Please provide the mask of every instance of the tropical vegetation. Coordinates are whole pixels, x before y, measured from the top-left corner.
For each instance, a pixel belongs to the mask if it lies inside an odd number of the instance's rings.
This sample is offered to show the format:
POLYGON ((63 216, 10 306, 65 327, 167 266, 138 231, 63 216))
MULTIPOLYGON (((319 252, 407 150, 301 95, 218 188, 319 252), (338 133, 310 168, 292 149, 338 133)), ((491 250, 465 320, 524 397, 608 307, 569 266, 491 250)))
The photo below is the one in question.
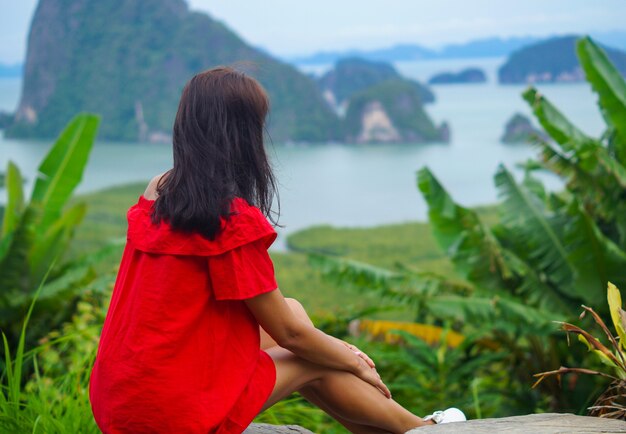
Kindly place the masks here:
POLYGON ((12 348, 17 343, 21 332, 20 322, 33 300, 34 290, 47 274, 47 278, 39 294, 39 299, 31 317, 26 342, 31 345, 35 339, 60 326, 71 318, 73 309, 85 287, 96 281, 97 275, 94 267, 115 249, 108 245, 90 255, 68 258, 66 254, 76 229, 86 214, 86 204, 77 200, 69 204, 72 193, 81 180, 95 139, 99 120, 95 115, 82 114, 75 117, 63 131, 41 163, 30 199, 25 201, 23 178, 19 169, 14 163, 9 161, 6 172, 7 201, 3 209, 0 236, 0 327, 12 348))
POLYGON ((560 379, 562 375, 571 373, 602 376, 612 381, 597 399, 593 406, 589 408, 591 415, 626 420, 626 312, 622 308, 621 294, 618 288, 609 282, 607 296, 611 320, 617 335, 613 335, 603 320, 591 307, 583 306, 582 318, 588 313, 606 336, 608 340, 608 346, 589 332, 575 325, 564 322, 560 322, 562 330, 577 336, 579 341, 585 344, 590 352, 596 355, 604 366, 608 367, 611 372, 607 374, 606 369, 600 370, 581 368, 560 367, 556 370, 535 374, 539 378, 536 385, 543 381, 546 377, 556 376, 560 379))
MULTIPOLYGON (((624 195, 626 184, 626 83, 602 50, 590 38, 583 38, 576 44, 581 66, 598 99, 607 127, 603 136, 595 138, 588 136, 574 125, 536 89, 530 87, 523 96, 550 139, 535 138, 541 158, 524 163, 524 177, 519 183, 508 168, 501 165, 494 178, 501 201, 498 206, 500 222, 490 225, 484 223, 475 211, 457 204, 427 167, 418 171, 418 186, 429 207, 429 220, 438 244, 454 264, 455 274, 449 275, 400 265, 394 270, 382 269, 350 260, 314 255, 311 259, 326 275, 344 285, 351 285, 368 292, 375 291, 385 299, 411 306, 417 321, 435 324, 450 324, 455 330, 478 335, 493 341, 507 353, 505 365, 510 371, 510 390, 519 393, 515 401, 527 403, 530 411, 542 409, 583 411, 594 392, 594 383, 584 379, 573 385, 574 390, 562 390, 556 382, 543 381, 539 386, 541 394, 528 389, 531 373, 548 371, 558 364, 581 361, 585 353, 568 348, 559 341, 550 321, 574 318, 580 304, 599 306, 608 280, 624 286, 626 275, 626 227, 624 195), (536 175, 539 170, 551 172, 563 180, 564 190, 556 192, 548 191, 536 175)), ((606 317, 609 313, 602 309, 599 314, 606 317)))

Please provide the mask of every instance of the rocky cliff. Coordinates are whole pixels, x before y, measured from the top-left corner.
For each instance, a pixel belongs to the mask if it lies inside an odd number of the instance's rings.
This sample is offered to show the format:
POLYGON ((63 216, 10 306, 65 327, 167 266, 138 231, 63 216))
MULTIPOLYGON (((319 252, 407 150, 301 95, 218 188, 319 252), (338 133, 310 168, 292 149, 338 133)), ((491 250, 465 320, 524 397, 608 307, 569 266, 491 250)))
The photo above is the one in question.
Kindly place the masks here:
POLYGON ((370 87, 354 95, 350 98, 345 119, 347 141, 355 143, 409 143, 446 142, 449 138, 449 130, 446 124, 437 127, 424 110, 421 97, 415 86, 410 82, 406 80, 391 79, 370 87))
POLYGON ((269 130, 274 140, 317 141, 340 138, 340 121, 324 101, 314 81, 293 68, 248 45, 222 23, 213 19, 206 14, 190 11, 184 0, 115 0, 101 1, 79 0, 40 0, 31 24, 21 98, 14 122, 7 131, 8 136, 51 137, 56 135, 67 121, 77 112, 84 110, 99 113, 102 117, 100 138, 129 141, 168 139, 183 84, 195 73, 214 66, 247 62, 239 67, 259 79, 269 92, 272 102, 272 112, 269 130))
POLYGON ((500 140, 503 143, 509 144, 524 143, 531 143, 535 137, 544 140, 549 139, 543 131, 538 129, 533 126, 529 118, 519 113, 515 113, 507 122, 504 129, 504 132, 500 140))

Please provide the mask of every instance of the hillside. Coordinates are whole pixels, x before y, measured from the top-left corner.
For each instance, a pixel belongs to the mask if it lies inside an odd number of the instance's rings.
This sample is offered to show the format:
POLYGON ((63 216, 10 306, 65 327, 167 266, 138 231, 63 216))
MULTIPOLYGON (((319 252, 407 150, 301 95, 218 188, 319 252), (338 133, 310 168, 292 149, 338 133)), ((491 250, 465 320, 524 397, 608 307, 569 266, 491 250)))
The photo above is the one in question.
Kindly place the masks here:
POLYGON ((433 93, 425 86, 416 81, 404 79, 392 65, 386 62, 372 61, 354 57, 339 60, 332 69, 322 76, 317 82, 324 93, 326 99, 334 105, 341 105, 358 92, 370 87, 389 80, 405 80, 415 87, 422 103, 426 103, 433 102, 435 98, 433 93))
POLYGON ((100 139, 134 141, 138 140, 159 141, 168 140, 174 115, 183 85, 193 74, 216 65, 249 62, 239 66, 260 80, 270 94, 272 105, 269 130, 274 141, 320 141, 339 138, 340 121, 324 101, 314 81, 293 68, 248 45, 225 25, 203 13, 190 11, 183 0, 162 0, 147 2, 139 0, 112 0, 104 2, 84 0, 40 0, 31 23, 24 74, 23 90, 14 123, 7 131, 7 136, 48 138, 56 135, 65 123, 77 112, 83 110, 99 113, 102 117, 100 139))
POLYGON ((306 56, 290 57, 288 61, 297 65, 308 65, 333 64, 342 58, 357 57, 373 61, 395 62, 402 61, 414 61, 440 59, 477 58, 501 57, 508 55, 513 51, 538 40, 537 37, 516 37, 506 38, 494 37, 472 40, 458 44, 448 44, 439 49, 425 47, 417 44, 397 44, 389 47, 369 50, 365 49, 355 49, 343 51, 322 51, 306 56))
MULTIPOLYGON (((525 47, 511 54, 508 60, 498 71, 499 83, 510 84, 545 82, 571 82, 584 80, 584 76, 575 53, 575 44, 579 36, 572 35, 553 38, 525 47)), ((626 77, 626 53, 612 48, 604 47, 608 56, 619 71, 626 77)))
POLYGON ((504 128, 504 132, 500 139, 502 143, 508 144, 531 143, 537 139, 548 140, 546 133, 539 129, 534 127, 530 119, 524 115, 516 112, 507 122, 504 128))
POLYGON ((478 68, 468 68, 458 72, 445 72, 439 73, 433 76, 428 80, 428 84, 448 84, 471 83, 483 83, 487 81, 486 75, 484 71, 478 68))
POLYGON ((345 120, 347 137, 347 141, 355 143, 405 143, 446 142, 449 138, 448 126, 444 123, 441 127, 437 127, 424 110, 420 94, 412 82, 400 79, 391 79, 367 88, 350 98, 345 120))

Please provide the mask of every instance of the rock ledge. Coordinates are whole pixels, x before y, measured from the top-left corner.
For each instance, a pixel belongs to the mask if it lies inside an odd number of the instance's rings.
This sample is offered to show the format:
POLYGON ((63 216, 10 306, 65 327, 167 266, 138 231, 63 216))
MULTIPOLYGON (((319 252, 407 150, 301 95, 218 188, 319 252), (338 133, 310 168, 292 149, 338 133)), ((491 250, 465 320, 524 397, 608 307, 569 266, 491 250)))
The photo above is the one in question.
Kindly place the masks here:
MULTIPOLYGON (((487 434, 505 433, 510 434, 585 434, 608 433, 626 433, 626 422, 617 420, 566 414, 546 413, 521 416, 475 420, 461 423, 455 423, 423 427, 418 431, 426 433, 487 434)), ((252 424, 243 434, 314 434, 310 431, 296 425, 279 426, 264 424, 252 424)))
POLYGON ((282 425, 284 426, 265 424, 255 424, 250 425, 244 432, 243 434, 315 434, 310 431, 306 429, 296 425, 282 425))
POLYGON ((535 433, 540 434, 580 434, 609 433, 626 433, 626 422, 617 420, 568 414, 547 413, 513 417, 473 420, 461 423, 455 423, 425 427, 420 430, 427 434, 433 433, 484 434, 492 434, 496 433, 519 434, 535 433))

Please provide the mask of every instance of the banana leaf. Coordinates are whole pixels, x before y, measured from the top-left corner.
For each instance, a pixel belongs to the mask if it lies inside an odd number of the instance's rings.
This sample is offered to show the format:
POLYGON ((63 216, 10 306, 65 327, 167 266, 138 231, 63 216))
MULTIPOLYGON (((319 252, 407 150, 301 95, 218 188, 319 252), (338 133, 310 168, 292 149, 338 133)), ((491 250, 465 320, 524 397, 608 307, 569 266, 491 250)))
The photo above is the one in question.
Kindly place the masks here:
POLYGON ((28 258, 31 246, 33 245, 36 238, 35 222, 38 218, 39 212, 38 208, 34 206, 28 206, 22 214, 19 222, 9 238, 2 239, 10 239, 4 255, 0 263, 0 299, 5 303, 10 303, 11 298, 10 294, 13 292, 32 288, 34 283, 30 279, 30 271, 28 258))
POLYGON ((507 286, 505 281, 513 277, 512 271, 506 261, 503 248, 487 226, 482 223, 475 212, 456 204, 428 168, 422 168, 417 175, 419 188, 429 207, 429 218, 435 238, 440 246, 452 260, 456 269, 464 279, 485 287, 496 288, 507 286))
POLYGON ((612 64, 604 51, 589 38, 585 37, 579 40, 577 44, 577 53, 582 67, 585 72, 587 79, 598 96, 603 115, 608 124, 614 128, 616 134, 619 139, 616 144, 616 153, 621 163, 626 165, 626 83, 623 77, 612 64))
POLYGON ((498 296, 487 296, 481 295, 470 297, 454 295, 441 295, 428 301, 427 306, 429 310, 435 317, 473 324, 479 328, 482 324, 493 330, 512 332, 522 329, 528 332, 532 330, 538 333, 552 333, 552 322, 555 313, 545 311, 529 306, 522 301, 498 296))
POLYGON ((579 151, 589 144, 593 139, 580 130, 573 124, 537 90, 531 87, 525 91, 522 95, 530 106, 541 125, 550 136, 553 139, 566 151, 579 151))
POLYGON ((527 258, 535 266, 542 270, 556 286, 561 294, 567 297, 566 288, 570 287, 574 277, 575 270, 568 260, 568 254, 556 230, 546 216, 545 204, 528 190, 516 183, 512 175, 502 164, 495 175, 495 182, 499 196, 503 200, 501 209, 503 224, 510 232, 520 240, 524 240, 528 250, 527 258))
POLYGON ((595 306, 603 305, 605 290, 610 279, 621 285, 626 283, 626 253, 609 238, 605 236, 583 206, 574 197, 565 210, 566 216, 561 227, 563 242, 568 253, 568 260, 575 269, 575 280, 571 288, 572 294, 584 303, 595 306))
POLYGON ((44 234, 52 223, 60 216, 62 210, 73 191, 80 182, 94 142, 99 121, 97 116, 89 114, 80 114, 75 117, 62 132, 39 167, 39 174, 37 178, 31 199, 31 203, 36 203, 44 210, 41 220, 37 226, 37 230, 40 235, 44 234))
POLYGON ((57 260, 59 255, 66 249, 75 229, 85 216, 87 208, 84 203, 79 203, 66 211, 60 218, 56 219, 46 232, 43 237, 40 237, 37 244, 33 245, 29 253, 29 264, 32 276, 36 279, 45 273, 50 263, 57 260))
MULTIPOLYGON (((4 212, 1 236, 5 237, 11 234, 19 222, 24 206, 23 181, 21 174, 18 167, 14 163, 10 161, 7 168, 6 175, 7 201, 4 212)), ((2 258, 1 253, 0 258, 2 258)))
POLYGON ((6 174, 7 197, 7 203, 4 209, 2 229, 0 233, 0 265, 3 261, 13 241, 13 233, 19 222, 24 208, 23 180, 19 170, 14 163, 9 162, 6 174))
POLYGON ((404 305, 417 306, 428 296, 438 293, 441 289, 439 285, 440 281, 434 277, 419 279, 412 275, 410 276, 404 273, 398 273, 364 263, 348 259, 331 257, 319 254, 309 254, 309 262, 313 267, 321 272, 324 278, 341 287, 345 287, 368 293, 373 292, 377 293, 381 298, 404 305))

